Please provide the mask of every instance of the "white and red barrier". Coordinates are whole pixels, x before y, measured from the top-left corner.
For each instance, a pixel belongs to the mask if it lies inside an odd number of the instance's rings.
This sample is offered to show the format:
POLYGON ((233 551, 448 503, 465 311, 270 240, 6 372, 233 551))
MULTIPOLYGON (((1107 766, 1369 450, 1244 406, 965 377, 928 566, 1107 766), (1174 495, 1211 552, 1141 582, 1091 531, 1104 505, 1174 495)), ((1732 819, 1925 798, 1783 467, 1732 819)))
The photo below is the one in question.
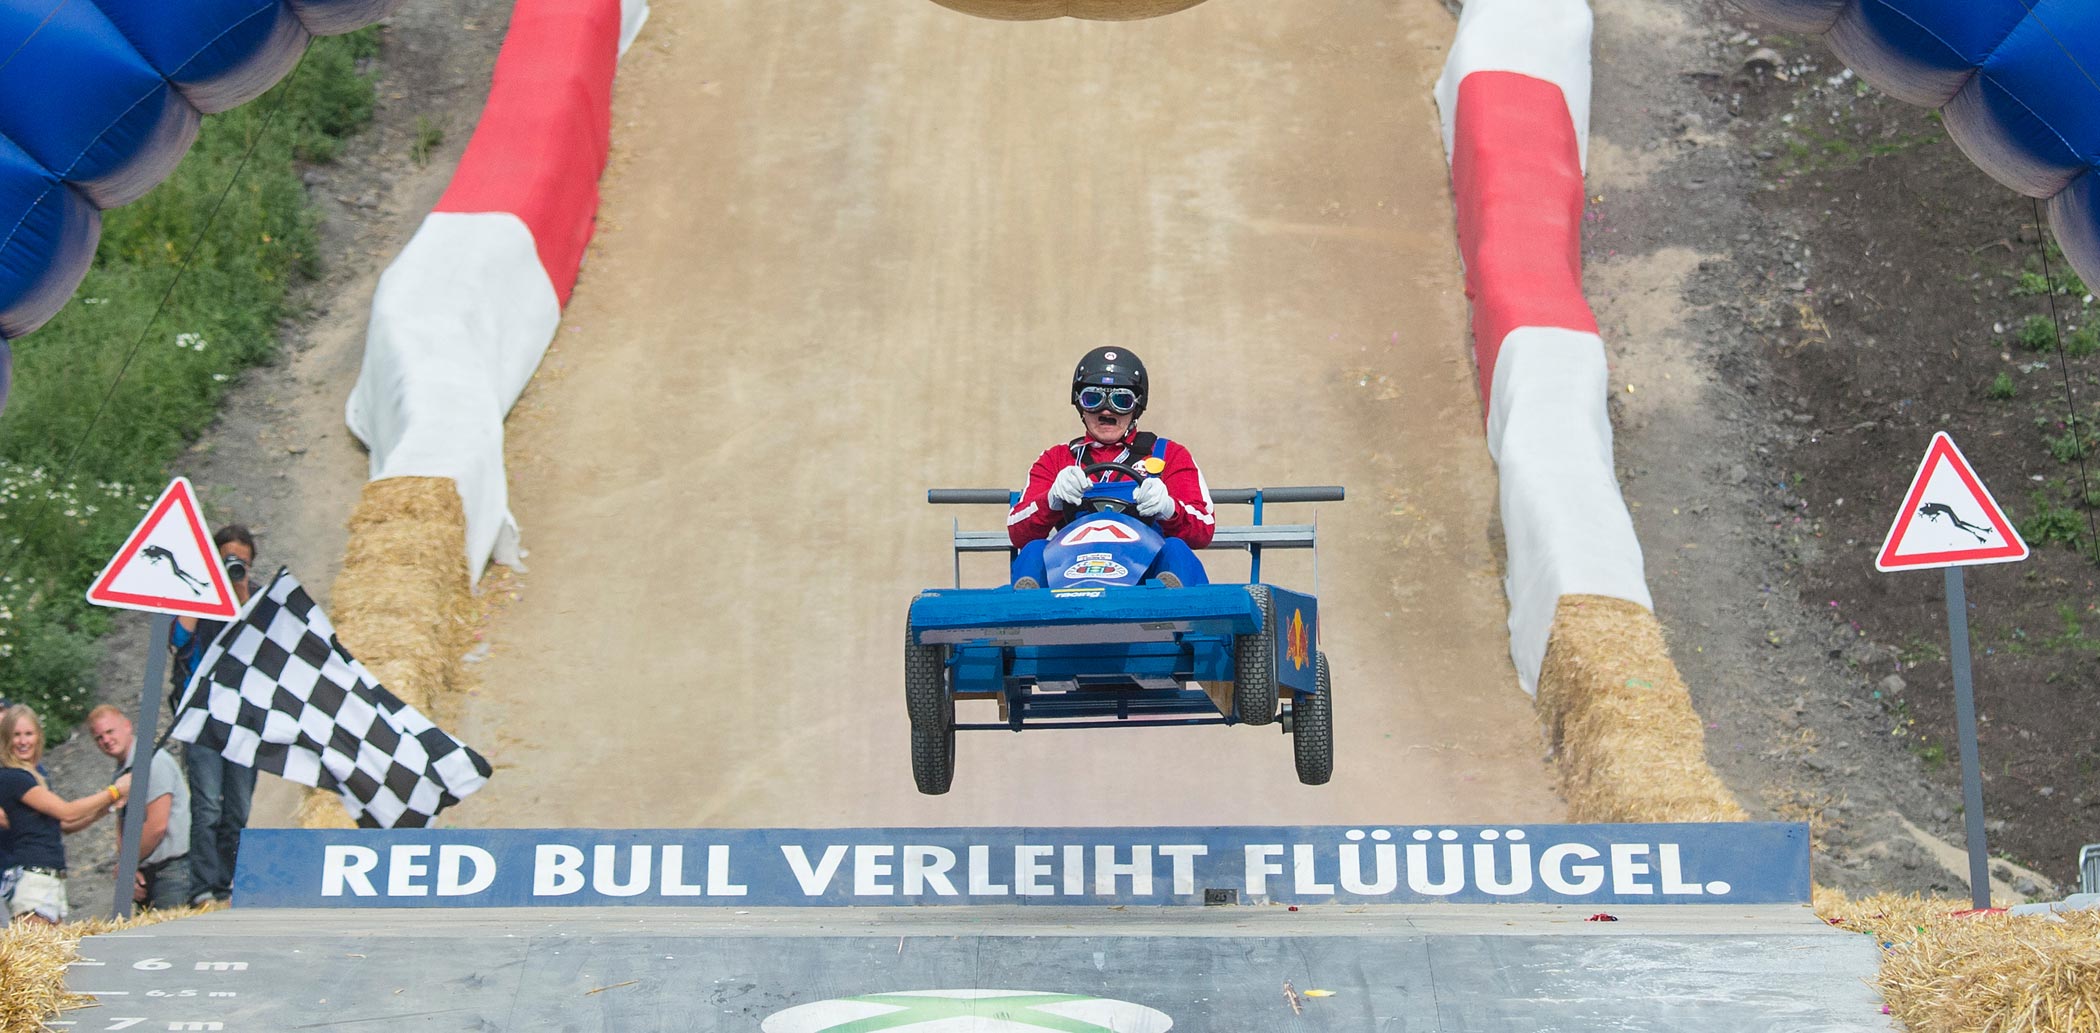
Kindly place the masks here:
POLYGON ((598 183, 609 154, 612 82, 619 58, 647 18, 647 0, 519 0, 496 63, 488 101, 447 191, 394 262, 383 273, 375 293, 362 370, 346 406, 346 423, 371 451, 371 479, 432 475, 454 479, 465 505, 468 567, 477 578, 489 559, 517 564, 517 525, 509 512, 503 458, 503 419, 530 379, 551 340, 577 276, 598 208, 598 183))
POLYGON ((1512 656, 1525 691, 1535 693, 1558 602, 1563 595, 1600 595, 1625 599, 1652 609, 1637 539, 1614 473, 1607 362, 1596 321, 1581 291, 1580 233, 1589 108, 1591 12, 1584 0, 1466 0, 1451 53, 1436 88, 1453 182, 1467 296, 1472 300, 1474 349, 1487 415, 1488 446, 1497 463, 1506 549, 1512 656))

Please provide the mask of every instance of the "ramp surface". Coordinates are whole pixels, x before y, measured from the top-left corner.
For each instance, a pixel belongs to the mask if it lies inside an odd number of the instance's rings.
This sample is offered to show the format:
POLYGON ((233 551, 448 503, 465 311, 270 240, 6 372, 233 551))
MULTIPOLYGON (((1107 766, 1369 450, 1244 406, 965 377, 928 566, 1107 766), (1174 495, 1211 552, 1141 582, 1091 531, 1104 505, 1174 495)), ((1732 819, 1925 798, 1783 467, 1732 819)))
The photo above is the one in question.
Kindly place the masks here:
POLYGON ((507 1031, 511 1030, 744 1031, 895 1030, 952 1033, 1141 1031, 1186 1033, 1326 1030, 1533 1033, 1537 1031, 1880 1031, 1892 1029, 1868 983, 1877 950, 1872 938, 1831 930, 1804 907, 1656 906, 1618 909, 1618 923, 1589 923, 1582 908, 1448 905, 1430 908, 1057 909, 993 907, 814 912, 809 909, 578 911, 363 912, 235 910, 84 940, 70 984, 97 997, 99 1007, 66 1015, 74 1029, 507 1031), (1045 1006, 1023 994, 1069 995, 1045 1006))
MULTIPOLYGON (((816 7, 759 0, 662 3, 622 68, 601 226, 555 349, 508 428, 513 501, 530 554, 521 597, 493 621, 481 693, 454 727, 500 770, 451 820, 481 826, 1337 823, 1376 820, 1515 822, 1558 818, 1536 720, 1508 658, 1490 466, 1471 364, 1441 144, 1429 93, 1453 25, 1436 3, 1220 0, 1145 22, 989 22, 918 0, 845 0, 816 7), (906 605, 917 590, 951 583, 950 518, 998 529, 1001 510, 926 505, 928 486, 1017 486, 1040 450, 1079 432, 1066 387, 1079 354, 1102 343, 1133 347, 1150 365, 1156 390, 1142 426, 1187 444, 1214 488, 1296 483, 1346 484, 1347 504, 1270 508, 1269 520, 1320 522, 1322 645, 1335 669, 1336 776, 1321 790, 1295 784, 1289 741, 1267 727, 961 735, 954 792, 920 798, 909 773, 901 646, 906 605)), ((1286 587, 1314 588, 1311 558, 1281 553, 1264 572, 1286 587)), ((973 556, 972 584, 1004 577, 996 558, 973 556)), ((1220 577, 1244 577, 1244 558, 1211 554, 1220 577)))

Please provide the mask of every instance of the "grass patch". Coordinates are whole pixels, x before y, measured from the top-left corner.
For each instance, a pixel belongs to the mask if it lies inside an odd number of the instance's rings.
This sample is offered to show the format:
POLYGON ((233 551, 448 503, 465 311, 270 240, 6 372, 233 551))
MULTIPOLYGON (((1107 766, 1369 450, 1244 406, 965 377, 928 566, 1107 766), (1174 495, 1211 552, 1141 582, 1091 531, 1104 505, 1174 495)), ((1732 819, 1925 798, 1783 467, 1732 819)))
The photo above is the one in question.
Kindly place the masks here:
POLYGON ((2032 546, 2042 546, 2052 543, 2060 543, 2077 548, 2085 531, 2085 523, 2073 508, 2060 504, 2046 491, 2037 491, 2030 496, 2030 503, 2035 509, 2026 520, 2016 522, 2021 537, 2032 546))
POLYGON ((1928 663, 1941 663, 1947 658, 1944 650, 1936 643, 1913 634, 1898 650, 1898 658, 1906 669, 1928 663))
POLYGON ((444 133, 442 127, 425 115, 417 116, 415 136, 411 144, 410 155, 412 161, 419 166, 427 164, 436 147, 443 143, 444 133))
POLYGON ((2039 315, 2030 315, 2022 324, 2016 335, 2017 341, 2029 351, 2049 351, 2054 346, 2056 335, 2054 324, 2046 317, 2039 315))
POLYGON ((2061 627, 2058 633, 2044 640, 2043 644, 2049 649, 2081 653, 2100 653, 2100 640, 2086 634, 2077 607, 2069 603, 2061 603, 2055 608, 2061 627))
POLYGON ((2024 262, 2025 268, 2017 274, 2010 293, 2016 297, 2044 296, 2050 294, 2078 299, 2089 293, 2087 286, 2071 268, 2054 236, 2050 233, 2045 241, 2047 276, 2041 271, 2045 263, 2036 255, 2029 255, 2024 262))
POLYGON ((2049 452, 2059 463, 2070 463, 2081 460, 2092 454, 2095 444, 2095 435, 2078 424, 2072 424, 2066 428, 2062 434, 2047 437, 2045 441, 2049 452))
POLYGON ((0 696, 39 708, 49 730, 63 734, 93 701, 94 638, 108 628, 108 614, 83 602, 86 585, 165 482, 169 461, 212 423, 224 390, 244 369, 273 358, 290 287, 318 270, 313 220, 299 176, 301 164, 332 160, 345 137, 370 122, 373 106, 372 74, 358 70, 378 51, 376 29, 316 41, 295 78, 248 105, 205 119, 194 147, 165 181, 132 206, 108 212, 92 268, 71 302, 44 327, 14 343, 16 380, 0 423, 0 650, 0 696), (200 242, 190 266, 113 393, 109 391, 135 342, 251 144, 254 153, 200 242), (79 457, 69 477, 61 474, 77 447, 79 457), (99 424, 93 422, 106 394, 110 403, 99 424))
POLYGON ((1985 393, 1987 397, 1996 400, 2006 400, 2014 398, 2018 395, 2017 385, 2008 371, 2000 371, 1986 388, 1985 393))

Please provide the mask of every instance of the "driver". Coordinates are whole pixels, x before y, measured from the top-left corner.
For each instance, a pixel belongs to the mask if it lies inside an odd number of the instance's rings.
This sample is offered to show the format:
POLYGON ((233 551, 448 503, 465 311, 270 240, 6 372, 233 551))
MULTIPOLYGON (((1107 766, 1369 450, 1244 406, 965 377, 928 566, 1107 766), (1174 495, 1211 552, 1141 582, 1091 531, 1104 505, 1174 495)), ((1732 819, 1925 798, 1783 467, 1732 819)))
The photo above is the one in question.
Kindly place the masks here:
MULTIPOLYGON (((1148 379, 1143 363, 1127 349, 1104 347, 1089 351, 1079 362, 1071 380, 1071 401, 1080 416, 1085 433, 1069 442, 1048 448, 1034 463, 1025 492, 1008 517, 1009 540, 1018 551, 1012 563, 1012 583, 1016 589, 1036 589, 1046 580, 1043 553, 1047 540, 1079 505, 1091 481, 1083 466, 1114 461, 1148 472, 1133 491, 1139 515, 1154 523, 1166 541, 1146 576, 1170 587, 1208 583, 1204 568, 1192 551, 1209 545, 1216 530, 1206 483, 1186 447, 1135 427, 1148 402, 1148 379)), ((1102 480, 1128 480, 1126 475, 1103 471, 1102 480)))

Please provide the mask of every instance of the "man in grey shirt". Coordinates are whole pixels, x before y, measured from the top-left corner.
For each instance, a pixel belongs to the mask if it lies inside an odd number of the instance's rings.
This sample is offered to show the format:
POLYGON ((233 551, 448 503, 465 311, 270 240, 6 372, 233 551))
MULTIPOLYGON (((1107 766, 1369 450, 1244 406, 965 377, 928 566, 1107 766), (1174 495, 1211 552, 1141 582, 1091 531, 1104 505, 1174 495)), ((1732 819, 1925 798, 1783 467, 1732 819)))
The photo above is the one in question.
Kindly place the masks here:
MULTIPOLYGON (((187 902, 189 879, 190 790, 180 766, 165 749, 154 751, 147 780, 134 776, 133 782, 147 801, 140 846, 140 858, 133 900, 149 908, 176 908, 187 902)), ((104 704, 90 711, 87 725, 94 743, 104 753, 117 761, 120 774, 133 757, 134 723, 116 707, 104 704)), ((124 819, 122 809, 117 811, 120 837, 124 819)))

